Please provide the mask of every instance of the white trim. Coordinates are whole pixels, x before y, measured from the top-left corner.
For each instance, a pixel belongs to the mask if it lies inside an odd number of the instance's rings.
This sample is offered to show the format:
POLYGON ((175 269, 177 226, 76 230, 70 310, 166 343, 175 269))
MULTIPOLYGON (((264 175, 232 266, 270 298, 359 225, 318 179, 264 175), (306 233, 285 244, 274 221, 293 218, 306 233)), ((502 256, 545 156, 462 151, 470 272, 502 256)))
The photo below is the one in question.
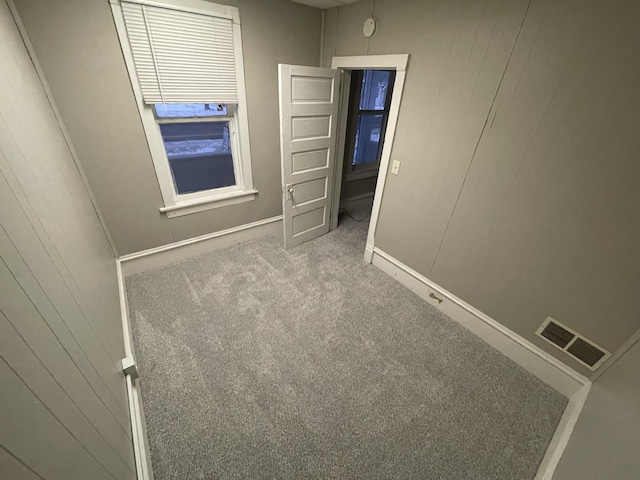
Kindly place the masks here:
MULTIPOLYGON (((589 380, 530 342, 420 274, 408 267, 378 248, 373 247, 372 260, 373 264, 460 324, 569 399, 583 386, 590 384, 589 380)), ((372 247, 368 243, 366 253, 372 247)))
POLYGON ((553 476, 573 432, 575 426, 581 413, 590 391, 591 382, 582 387, 572 395, 548 447, 545 455, 539 467, 534 480, 552 480, 553 476))
MULTIPOLYGON (((333 57, 332 68, 353 69, 396 69, 396 75, 385 136, 376 185, 374 200, 367 238, 367 248, 364 255, 365 260, 370 263, 372 259, 372 249, 375 244, 375 236, 390 160, 397 124, 409 57, 408 53, 394 55, 379 55, 361 56, 333 57)), ((342 166, 343 159, 336 160, 342 166)))
POLYGON ((330 211, 330 230, 336 229, 338 223, 338 216, 342 183, 344 154, 346 142, 346 135, 349 106, 349 100, 351 84, 351 72, 348 70, 341 70, 339 107, 337 133, 336 154, 334 158, 334 181, 333 196, 330 211))
POLYGON ((137 367, 137 365, 132 355, 126 357, 121 360, 122 370, 126 375, 131 375, 132 379, 135 379, 139 377, 139 373, 137 367))
POLYGON ((593 383, 606 371, 610 368, 630 349, 637 343, 640 342, 640 328, 630 337, 624 342, 622 346, 617 349, 605 364, 602 365, 590 378, 593 383))
POLYGON ((567 406, 552 438, 534 480, 551 480, 568 443, 590 391, 591 381, 562 363, 539 348, 460 299, 379 249, 367 244, 365 252, 365 261, 369 256, 373 264, 466 328, 544 382, 569 399, 567 406))
POLYGON ((376 55, 354 56, 343 56, 333 57, 331 69, 336 69, 340 68, 345 69, 358 70, 362 69, 373 70, 377 69, 382 70, 394 69, 399 72, 405 71, 408 64, 409 54, 391 54, 389 55, 376 55))
POLYGON ((254 200, 258 191, 254 190, 248 191, 238 190, 232 192, 193 199, 186 201, 181 201, 170 207, 160 207, 160 212, 166 213, 168 218, 171 218, 199 212, 254 200))
POLYGON ((366 243, 365 247, 364 258, 367 263, 372 263, 373 261, 374 250, 374 246, 368 243, 366 243))
MULTIPOLYGON (((201 0, 124 0, 129 3, 172 9, 188 12, 213 16, 229 19, 235 21, 239 16, 237 7, 228 6, 211 3, 201 0)), ((122 6, 123 0, 109 0, 110 5, 122 6)))
POLYGON ((138 480, 154 480, 143 409, 136 364, 124 277, 211 251, 267 235, 281 233, 282 215, 226 230, 123 256, 116 260, 116 269, 125 355, 122 364, 122 368, 125 374, 137 477, 138 480))
MULTIPOLYGON (((570 399, 537 473, 535 480, 550 480, 565 449, 586 400, 591 384, 589 380, 566 366, 537 347, 447 291, 404 265, 379 249, 367 243, 365 253, 373 264, 481 338, 515 362, 570 399)), ((125 356, 135 358, 133 346, 124 281, 123 277, 214 250, 266 235, 281 233, 282 215, 249 224, 120 257, 116 262, 125 352, 125 356)), ((136 465, 139 480, 153 480, 148 444, 138 380, 126 374, 136 465)))
MULTIPOLYGON (((229 189, 215 189, 195 194, 179 195, 175 190, 174 183, 159 126, 152 107, 144 103, 142 92, 135 67, 134 59, 129 43, 120 0, 110 2, 118 37, 147 141, 163 201, 160 212, 175 212, 166 215, 170 218, 251 200, 254 197, 231 201, 227 201, 231 196, 216 195, 222 190, 228 193, 229 189), (200 202, 189 202, 194 197, 201 197, 207 199, 200 202), (188 208, 184 209, 180 206, 186 204, 188 208), (220 201, 219 206, 211 203, 220 201)), ((229 11, 228 17, 233 19, 233 29, 238 103, 233 116, 228 122, 232 139, 232 152, 236 182, 235 190, 249 195, 255 193, 253 185, 245 80, 241 29, 238 9, 199 0, 144 0, 139 3, 183 9, 194 12, 200 8, 210 9, 208 15, 225 16, 219 11, 229 11)))
MULTIPOLYGON (((142 401, 140 396, 138 379, 132 377, 131 373, 125 373, 125 377, 129 408, 135 464, 136 464, 137 480, 153 480, 153 475, 144 416, 142 401)), ((116 258, 116 269, 123 335, 125 358, 132 360, 133 365, 135 365, 135 357, 129 316, 129 312, 121 261, 116 258)), ((123 371, 128 366, 124 364, 123 371)))
POLYGON ((118 291, 120 303, 120 309, 122 325, 125 357, 131 357, 135 359, 133 351, 134 350, 128 312, 128 303, 126 293, 126 288, 124 282, 124 277, 122 269, 121 260, 116 258, 116 270, 118 285, 118 291))
POLYGON ((251 158, 251 151, 249 137, 248 117, 244 62, 244 54, 238 9, 234 7, 238 21, 234 23, 233 30, 234 38, 235 56, 238 103, 235 114, 236 120, 236 124, 237 140, 240 152, 240 159, 242 166, 237 173, 240 177, 240 181, 236 179, 239 185, 246 191, 253 190, 253 184, 251 158))
POLYGON ((115 256, 117 256, 118 252, 97 202, 95 196, 84 171, 74 147, 69 133, 63 120, 36 54, 32 44, 30 41, 13 0, 6 0, 10 11, 32 63, 42 85, 47 98, 76 167, 78 171, 109 244, 115 256))
POLYGON ((167 265, 220 249, 269 235, 281 234, 282 230, 282 215, 235 227, 225 230, 204 235, 119 257, 119 262, 124 276, 132 275, 167 265))

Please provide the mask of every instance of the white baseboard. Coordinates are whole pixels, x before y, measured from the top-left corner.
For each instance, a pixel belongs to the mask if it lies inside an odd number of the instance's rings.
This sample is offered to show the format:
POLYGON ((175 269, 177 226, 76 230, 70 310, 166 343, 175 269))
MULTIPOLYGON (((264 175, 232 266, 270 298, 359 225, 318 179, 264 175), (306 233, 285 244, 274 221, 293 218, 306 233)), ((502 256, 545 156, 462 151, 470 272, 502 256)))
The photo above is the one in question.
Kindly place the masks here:
POLYGON ((365 247, 364 258, 365 262, 371 264, 373 261, 374 250, 374 246, 367 243, 365 247))
POLYGON ((367 245, 365 252, 365 261, 371 256, 373 264, 466 328, 557 391, 567 397, 569 401, 536 474, 535 480, 552 480, 556 468, 568 443, 586 400, 591 386, 591 381, 573 370, 531 343, 428 279, 377 248, 367 245))
MULTIPOLYGON (((372 245, 366 244, 365 260, 373 264, 392 277, 537 377, 568 398, 569 402, 536 475, 535 480, 551 480, 584 405, 591 385, 589 380, 537 347, 433 282, 372 245)), ((117 260, 117 268, 125 349, 126 356, 134 356, 124 280, 125 276, 155 268, 267 235, 279 233, 282 227, 280 216, 227 230, 124 256, 117 260)), ((126 374, 136 465, 138 480, 153 480, 153 476, 138 380, 126 374)))
MULTIPOLYGON (((590 384, 589 380, 519 335, 505 327, 433 282, 374 246, 372 256, 372 263, 431 304, 547 384, 570 399, 583 387, 590 384)), ((365 261, 370 251, 369 245, 365 251, 365 261)))
POLYGON ((134 454, 136 465, 137 480, 154 480, 148 443, 141 396, 139 386, 139 379, 133 379, 131 375, 126 375, 127 391, 129 401, 130 419, 133 438, 134 454))
MULTIPOLYGON (((116 261, 116 266, 121 312, 125 357, 135 357, 124 276, 139 273, 200 255, 209 252, 268 235, 282 232, 282 215, 226 230, 178 242, 120 257, 116 261)), ((153 480, 153 474, 141 396, 139 386, 139 380, 130 374, 125 374, 126 381, 136 469, 138 480, 153 480)))
MULTIPOLYGON (((143 409, 142 401, 139 388, 139 380, 130 374, 125 374, 126 385, 128 398, 134 456, 138 480, 153 480, 153 474, 143 409)), ((116 267, 123 334, 125 357, 133 359, 135 367, 135 356, 133 344, 128 304, 121 261, 117 258, 116 267)))
POLYGON ((282 216, 277 216, 225 230, 204 235, 135 253, 122 256, 119 259, 124 277, 132 275, 188 259, 206 253, 228 247, 251 240, 282 232, 282 216))
POLYGON ((546 453, 540 465, 534 480, 552 480, 554 473, 559 462, 569 441, 587 398, 590 390, 591 384, 587 384, 582 387, 571 397, 567 406, 553 436, 546 453))

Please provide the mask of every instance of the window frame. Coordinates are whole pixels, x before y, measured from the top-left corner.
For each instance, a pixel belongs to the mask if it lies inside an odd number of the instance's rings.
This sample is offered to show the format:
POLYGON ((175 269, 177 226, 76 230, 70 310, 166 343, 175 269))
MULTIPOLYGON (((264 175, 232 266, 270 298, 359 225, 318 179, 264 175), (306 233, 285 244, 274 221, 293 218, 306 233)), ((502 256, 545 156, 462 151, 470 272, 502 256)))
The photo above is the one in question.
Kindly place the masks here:
POLYGON ((229 127, 230 144, 236 185, 182 194, 177 193, 175 183, 168 156, 165 148, 164 152, 175 195, 183 202, 202 198, 207 198, 211 196, 211 192, 215 192, 217 196, 242 190, 240 186, 242 183, 242 168, 239 160, 240 156, 236 133, 237 129, 236 120, 234 115, 229 115, 229 110, 235 110, 235 106, 227 105, 227 114, 223 116, 197 117, 158 117, 154 111, 158 133, 160 140, 164 145, 164 140, 160 129, 161 125, 168 124, 203 123, 228 123, 229 127))
POLYGON ((118 35, 151 155, 164 205, 158 209, 170 218, 235 204, 253 200, 258 192, 254 189, 252 176, 247 107, 240 19, 238 8, 211 3, 201 0, 127 0, 147 5, 215 16, 232 20, 238 99, 238 104, 227 104, 227 116, 164 118, 156 117, 154 105, 144 103, 131 49, 128 39, 124 18, 119 0, 110 0, 118 35), (207 121, 225 121, 229 122, 236 185, 185 194, 178 194, 175 185, 160 128, 161 123, 209 122, 207 121))
POLYGON ((347 130, 345 154, 345 181, 352 181, 376 176, 380 167, 385 135, 390 112, 392 92, 395 81, 395 71, 389 69, 389 82, 383 110, 361 110, 360 107, 362 91, 362 84, 365 71, 370 69, 353 69, 351 79, 352 85, 352 94, 349 99, 349 110, 347 124, 347 130), (353 159, 355 147, 356 136, 359 120, 361 116, 374 116, 377 115, 382 115, 382 119, 376 161, 353 166, 353 159))

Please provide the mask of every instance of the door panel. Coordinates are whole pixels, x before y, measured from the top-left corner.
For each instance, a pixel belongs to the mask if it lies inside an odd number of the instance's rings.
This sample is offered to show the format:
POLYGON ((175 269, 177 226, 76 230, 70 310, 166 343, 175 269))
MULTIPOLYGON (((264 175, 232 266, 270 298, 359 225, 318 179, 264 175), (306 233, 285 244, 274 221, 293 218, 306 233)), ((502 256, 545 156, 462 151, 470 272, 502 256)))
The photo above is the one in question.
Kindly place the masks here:
POLYGON ((323 222, 324 217, 326 212, 324 207, 320 207, 305 213, 299 214, 293 217, 293 235, 295 236, 309 231, 315 228, 319 223, 323 222))
POLYGON ((330 135, 330 128, 331 124, 329 115, 324 116, 310 117, 296 117, 292 118, 292 139, 293 141, 311 138, 325 137, 330 135))
POLYGON ((330 226, 329 219, 332 196, 335 156, 338 110, 339 74, 336 70, 280 64, 279 69, 279 89, 281 133, 281 159, 283 194, 284 236, 285 248, 290 248, 327 233, 330 226))
POLYGON ((292 173, 300 173, 312 169, 324 167, 328 167, 328 148, 320 149, 308 151, 292 153, 292 173))
POLYGON ((320 200, 326 197, 327 178, 320 178, 298 184, 295 190, 295 194, 292 198, 294 206, 299 206, 309 202, 310 201, 320 200))

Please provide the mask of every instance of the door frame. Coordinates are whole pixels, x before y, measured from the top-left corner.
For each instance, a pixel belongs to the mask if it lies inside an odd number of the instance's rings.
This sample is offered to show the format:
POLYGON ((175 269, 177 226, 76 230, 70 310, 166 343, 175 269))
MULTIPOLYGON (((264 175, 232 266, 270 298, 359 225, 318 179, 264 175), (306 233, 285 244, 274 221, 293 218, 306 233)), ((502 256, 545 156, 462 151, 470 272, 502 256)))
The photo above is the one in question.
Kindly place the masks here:
POLYGON ((405 80, 409 54, 394 54, 392 55, 341 56, 332 57, 331 69, 339 69, 343 71, 341 97, 339 101, 340 107, 339 120, 334 179, 334 189, 331 210, 331 229, 335 228, 337 224, 344 157, 344 149, 346 134, 346 124, 351 70, 396 70, 395 82, 392 94, 390 109, 374 196, 373 204, 364 255, 364 259, 368 263, 372 262, 375 240, 375 236, 390 160, 405 80))

